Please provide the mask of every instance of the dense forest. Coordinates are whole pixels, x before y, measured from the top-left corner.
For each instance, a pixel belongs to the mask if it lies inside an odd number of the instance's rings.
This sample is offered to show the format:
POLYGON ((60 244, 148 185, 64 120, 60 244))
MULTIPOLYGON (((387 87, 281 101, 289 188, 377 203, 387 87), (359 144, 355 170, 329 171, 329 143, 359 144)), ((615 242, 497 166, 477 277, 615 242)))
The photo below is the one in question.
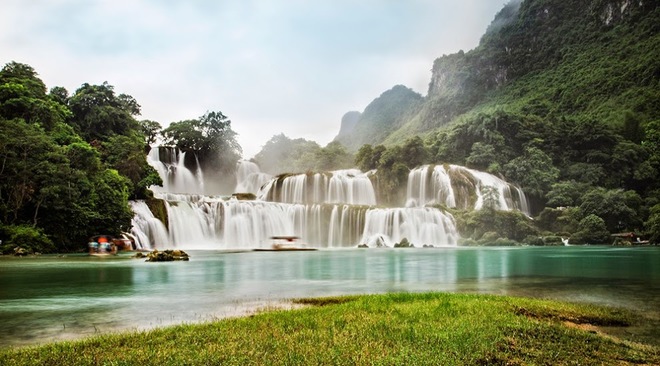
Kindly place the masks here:
POLYGON ((376 98, 362 113, 352 112, 353 120, 343 125, 336 140, 357 153, 356 162, 362 170, 376 169, 381 195, 393 202, 400 201, 408 170, 423 164, 460 164, 501 176, 523 188, 532 201, 535 220, 528 222, 521 218, 495 223, 497 216, 474 213, 455 213, 466 237, 479 240, 485 232, 497 237, 520 240, 540 234, 570 236, 572 242, 610 243, 610 233, 629 231, 647 234, 652 241, 660 240, 660 188, 658 184, 660 109, 660 6, 657 2, 608 0, 569 2, 554 0, 513 0, 499 12, 474 50, 443 56, 435 60, 427 97, 414 99, 412 90, 398 86, 376 98), (354 141, 367 142, 358 149, 354 141))
POLYGON ((113 86, 106 83, 99 85, 84 84, 71 95, 63 87, 53 87, 49 91, 32 66, 10 61, 0 72, 0 191, 0 228, 1 252, 10 253, 17 245, 31 252, 65 252, 85 249, 88 237, 99 233, 117 235, 130 229, 133 215, 128 203, 128 199, 143 199, 151 197, 148 186, 162 184, 161 178, 145 159, 150 145, 159 139, 184 151, 192 151, 199 156, 200 162, 219 170, 232 171, 240 153, 229 119, 220 112, 208 112, 199 118, 173 123, 162 131, 159 123, 146 120, 138 121, 140 106, 134 98, 125 94, 116 94, 113 86))

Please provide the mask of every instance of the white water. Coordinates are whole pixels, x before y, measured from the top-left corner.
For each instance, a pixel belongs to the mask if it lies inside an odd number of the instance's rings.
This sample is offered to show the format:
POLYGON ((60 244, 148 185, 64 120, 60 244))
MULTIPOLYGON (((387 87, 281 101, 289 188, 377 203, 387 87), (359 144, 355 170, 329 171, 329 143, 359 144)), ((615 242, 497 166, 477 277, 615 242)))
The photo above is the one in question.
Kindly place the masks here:
POLYGON ((168 247, 170 242, 168 231, 164 224, 154 216, 144 201, 131 201, 130 204, 132 209, 135 214, 132 220, 132 226, 131 233, 135 241, 136 249, 150 249, 156 246, 159 247, 168 247))
POLYGON ((236 191, 258 193, 256 201, 241 201, 231 197, 209 196, 202 195, 201 172, 194 174, 183 165, 184 154, 173 153, 162 160, 156 153, 149 155, 153 165, 163 177, 164 187, 154 194, 165 201, 168 215, 168 230, 156 220, 143 202, 133 202, 135 215, 133 233, 139 240, 141 248, 232 249, 269 248, 272 244, 272 236, 298 236, 306 246, 321 248, 355 247, 359 244, 391 246, 405 238, 414 245, 455 246, 458 238, 453 216, 436 208, 376 208, 376 196, 369 175, 355 169, 271 178, 261 172, 254 163, 244 161, 237 163, 237 180, 236 191))
POLYGON ((165 148, 153 147, 150 151, 147 157, 148 164, 155 168, 163 182, 163 187, 149 187, 154 191, 163 192, 199 194, 204 194, 203 176, 196 157, 197 167, 195 174, 189 169, 184 164, 186 153, 181 153, 173 148, 165 148), (165 150, 168 156, 161 156, 161 150, 165 150))
POLYGON ((259 191, 261 187, 272 179, 272 176, 266 173, 262 173, 256 163, 245 160, 240 160, 237 164, 237 183, 234 192, 237 193, 252 193, 256 195, 259 191))
POLYGON ((265 185, 258 195, 258 199, 286 203, 310 204, 317 203, 342 203, 356 205, 376 205, 376 198, 374 189, 368 175, 356 169, 340 170, 327 173, 300 174, 283 177, 275 177, 265 185))
POLYGON ((443 246, 456 246, 459 237, 456 231, 453 217, 437 209, 431 208, 396 208, 394 209, 377 209, 369 210, 366 215, 366 223, 361 242, 373 246, 392 246, 406 237, 410 243, 416 246, 431 245, 436 246, 439 242, 443 246))
POLYGON ((497 192, 495 206, 499 210, 518 210, 530 216, 529 205, 525 195, 521 189, 491 174, 455 165, 425 165, 411 171, 408 178, 407 197, 406 207, 423 207, 427 205, 438 204, 453 208, 470 209, 482 209, 484 204, 484 189, 489 186, 497 192))

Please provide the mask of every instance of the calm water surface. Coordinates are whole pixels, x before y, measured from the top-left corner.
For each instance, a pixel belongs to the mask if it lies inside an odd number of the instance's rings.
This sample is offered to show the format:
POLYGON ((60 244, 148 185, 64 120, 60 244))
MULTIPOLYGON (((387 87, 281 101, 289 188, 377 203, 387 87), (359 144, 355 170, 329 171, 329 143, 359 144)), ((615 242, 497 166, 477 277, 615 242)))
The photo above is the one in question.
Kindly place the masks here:
POLYGON ((204 321, 244 314, 255 309, 277 305, 290 298, 300 297, 392 292, 445 291, 530 296, 626 307, 657 315, 660 308, 660 247, 623 248, 609 247, 554 247, 550 248, 460 248, 335 250, 308 252, 191 252, 190 262, 149 263, 123 255, 111 258, 100 258, 78 255, 64 257, 46 256, 31 258, 0 257, 0 347, 35 344, 121 330, 138 330, 174 324, 204 321))

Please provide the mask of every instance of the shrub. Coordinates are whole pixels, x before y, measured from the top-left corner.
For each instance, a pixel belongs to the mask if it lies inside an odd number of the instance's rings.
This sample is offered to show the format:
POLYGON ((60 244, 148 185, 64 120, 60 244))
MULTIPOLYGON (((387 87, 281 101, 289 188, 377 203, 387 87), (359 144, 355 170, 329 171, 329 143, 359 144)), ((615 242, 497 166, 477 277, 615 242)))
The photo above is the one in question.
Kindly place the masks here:
POLYGON ((21 247, 25 249, 29 252, 49 253, 55 251, 55 247, 53 243, 44 233, 42 229, 27 225, 10 225, 2 228, 2 237, 7 239, 3 240, 2 246, 0 249, 3 254, 13 253, 15 247, 21 247))

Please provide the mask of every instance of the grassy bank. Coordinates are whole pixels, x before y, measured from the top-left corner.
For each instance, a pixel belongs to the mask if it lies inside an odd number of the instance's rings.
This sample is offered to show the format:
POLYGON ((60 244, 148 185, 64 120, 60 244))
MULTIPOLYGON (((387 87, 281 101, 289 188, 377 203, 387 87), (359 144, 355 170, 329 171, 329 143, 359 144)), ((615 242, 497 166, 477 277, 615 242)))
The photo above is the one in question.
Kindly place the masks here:
POLYGON ((207 324, 180 326, 138 333, 107 335, 74 342, 64 342, 0 352, 0 365, 141 364, 177 365, 237 364, 387 364, 480 365, 503 364, 660 364, 660 347, 657 342, 658 328, 636 314, 621 310, 529 299, 462 294, 428 293, 424 294, 395 294, 299 300, 310 306, 297 310, 267 312, 244 318, 229 319, 207 324))

